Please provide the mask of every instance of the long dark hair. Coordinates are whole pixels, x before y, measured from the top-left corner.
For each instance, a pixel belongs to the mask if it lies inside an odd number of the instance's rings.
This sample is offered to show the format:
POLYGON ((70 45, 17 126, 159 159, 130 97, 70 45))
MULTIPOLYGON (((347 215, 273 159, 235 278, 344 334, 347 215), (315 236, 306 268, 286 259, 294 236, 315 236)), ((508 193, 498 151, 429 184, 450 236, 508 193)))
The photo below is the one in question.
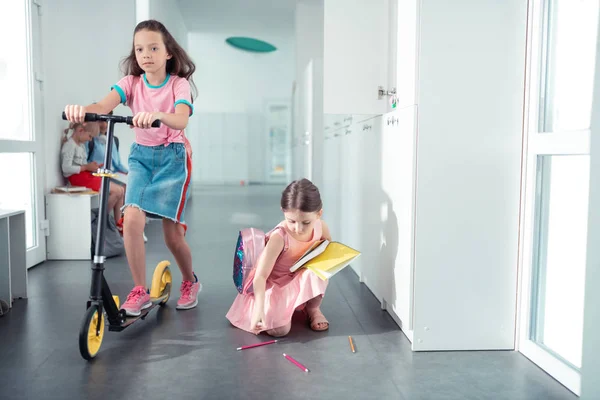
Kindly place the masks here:
POLYGON ((319 190, 309 179, 302 179, 301 180, 290 183, 282 193, 281 202, 281 207, 284 211, 293 210, 298 210, 307 213, 320 211, 322 208, 322 202, 319 190))
MULTIPOLYGON (((193 89, 192 100, 196 89, 192 76, 196 69, 195 64, 162 23, 156 20, 147 20, 139 23, 134 30, 134 35, 141 30, 146 30, 161 33, 167 52, 173 57, 166 62, 166 74, 173 74, 186 79, 189 81, 193 89)), ((122 72, 126 75, 131 75, 138 76, 144 73, 143 69, 137 63, 135 52, 135 44, 132 42, 132 48, 129 56, 122 60, 121 65, 122 72)))

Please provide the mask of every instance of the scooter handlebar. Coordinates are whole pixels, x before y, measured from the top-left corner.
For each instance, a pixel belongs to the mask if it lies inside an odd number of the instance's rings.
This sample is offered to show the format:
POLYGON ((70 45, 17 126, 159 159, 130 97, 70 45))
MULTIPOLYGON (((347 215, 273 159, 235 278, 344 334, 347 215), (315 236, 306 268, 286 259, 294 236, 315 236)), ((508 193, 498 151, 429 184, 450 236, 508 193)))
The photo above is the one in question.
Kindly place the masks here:
MULTIPOLYGON (((129 125, 133 125, 133 118, 132 116, 128 116, 126 117, 122 117, 125 118, 124 122, 129 125)), ((153 128, 157 128, 161 126, 161 122, 160 120, 156 120, 152 123, 151 127, 153 128)))
MULTIPOLYGON (((114 121, 118 123, 125 123, 129 125, 133 125, 133 117, 131 116, 123 117, 125 116, 119 116, 104 114, 86 113, 84 119, 85 122, 107 121, 114 121)), ((152 123, 151 127, 156 128, 161 127, 161 120, 156 120, 152 123)), ((66 114, 63 110, 62 117, 63 120, 67 120, 66 114)))
MULTIPOLYGON (((85 122, 93 122, 98 121, 98 114, 92 113, 86 113, 84 119, 85 122)), ((62 118, 63 120, 67 120, 66 114, 63 110, 62 114, 62 118)))

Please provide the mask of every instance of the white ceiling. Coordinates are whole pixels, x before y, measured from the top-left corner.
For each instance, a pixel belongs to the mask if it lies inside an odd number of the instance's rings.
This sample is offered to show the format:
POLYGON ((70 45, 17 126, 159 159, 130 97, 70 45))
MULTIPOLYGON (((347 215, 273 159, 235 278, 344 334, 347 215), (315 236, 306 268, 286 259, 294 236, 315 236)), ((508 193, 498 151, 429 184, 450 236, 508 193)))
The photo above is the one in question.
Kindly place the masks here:
POLYGON ((177 0, 187 28, 191 32, 215 32, 236 35, 245 33, 250 34, 267 31, 275 33, 294 34, 294 17, 296 0, 177 0))

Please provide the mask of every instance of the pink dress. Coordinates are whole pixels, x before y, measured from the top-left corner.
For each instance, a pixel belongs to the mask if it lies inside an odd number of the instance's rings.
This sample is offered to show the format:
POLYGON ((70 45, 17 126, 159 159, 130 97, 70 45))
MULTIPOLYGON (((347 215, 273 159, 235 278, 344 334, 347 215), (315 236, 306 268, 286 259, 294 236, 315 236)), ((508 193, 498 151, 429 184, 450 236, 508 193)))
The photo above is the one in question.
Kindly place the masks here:
MULTIPOLYGON (((310 240, 305 242, 297 240, 287 234, 282 221, 269 235, 278 234, 282 236, 285 244, 282 252, 276 262, 266 282, 265 301, 264 310, 265 314, 264 327, 261 331, 269 330, 287 325, 291 321, 294 311, 309 300, 325 293, 328 282, 321 279, 311 271, 302 268, 294 273, 290 273, 289 269, 315 241, 320 240, 322 235, 322 227, 321 220, 317 220, 310 240)), ((238 294, 226 316, 233 325, 248 332, 254 333, 250 328, 255 299, 253 294, 244 295, 238 294)))

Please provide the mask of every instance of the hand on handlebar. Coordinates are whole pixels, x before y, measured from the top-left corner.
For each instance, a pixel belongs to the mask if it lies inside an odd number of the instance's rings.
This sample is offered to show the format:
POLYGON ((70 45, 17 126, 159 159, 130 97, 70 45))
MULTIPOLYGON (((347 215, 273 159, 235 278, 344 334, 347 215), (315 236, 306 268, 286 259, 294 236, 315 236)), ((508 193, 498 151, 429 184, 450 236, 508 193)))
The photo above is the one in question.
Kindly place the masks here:
POLYGON ((62 114, 62 119, 77 123, 103 121, 114 123, 126 123, 130 125, 130 127, 138 127, 143 129, 147 129, 153 127, 157 128, 161 126, 161 118, 164 114, 160 112, 143 112, 137 113, 134 117, 128 116, 124 116, 106 115, 88 112, 88 107, 76 105, 67 105, 62 114))
POLYGON ((78 123, 83 123, 85 119, 86 107, 79 105, 67 105, 64 110, 67 120, 71 122, 78 123))
POLYGON ((138 112, 133 118, 133 125, 131 126, 138 127, 144 129, 151 128, 153 123, 161 118, 161 112, 138 112))

